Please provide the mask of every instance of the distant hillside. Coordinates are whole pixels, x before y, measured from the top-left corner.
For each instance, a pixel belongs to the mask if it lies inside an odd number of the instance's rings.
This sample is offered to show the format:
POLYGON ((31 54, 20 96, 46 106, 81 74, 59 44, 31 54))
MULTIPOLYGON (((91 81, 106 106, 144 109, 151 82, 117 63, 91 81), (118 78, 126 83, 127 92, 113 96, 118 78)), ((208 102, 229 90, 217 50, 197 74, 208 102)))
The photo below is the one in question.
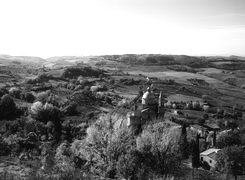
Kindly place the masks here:
POLYGON ((68 66, 72 66, 77 64, 78 63, 87 63, 91 61, 92 60, 94 60, 95 56, 54 56, 56 57, 52 57, 45 59, 48 61, 45 63, 45 67, 47 63, 47 66, 51 66, 52 63, 52 67, 57 67, 68 66))
POLYGON ((16 56, 4 55, 0 55, 0 61, 3 62, 7 62, 11 61, 14 62, 29 63, 36 64, 40 65, 46 62, 46 60, 39 57, 27 56, 16 56))
POLYGON ((203 58, 202 57, 198 57, 183 55, 171 55, 153 54, 127 54, 123 55, 111 55, 101 56, 105 59, 121 62, 129 64, 143 65, 170 65, 183 64, 187 64, 198 61, 203 60, 203 58))
POLYGON ((63 61, 63 62, 65 61, 73 63, 76 62, 82 62, 86 63, 92 58, 94 57, 92 56, 54 56, 56 57, 51 57, 46 59, 47 61, 52 62, 56 62, 63 61))
POLYGON ((105 59, 103 60, 108 60, 125 64, 130 65, 137 65, 152 66, 173 65, 184 65, 193 68, 215 68, 220 69, 235 70, 244 69, 245 67, 245 59, 244 57, 234 56, 225 57, 221 56, 198 56, 176 55, 172 55, 152 54, 127 54, 123 55, 111 55, 99 56, 105 59))
POLYGON ((52 57, 47 59, 47 63, 53 63, 49 66, 55 67, 59 66, 70 66, 75 65, 78 63, 83 63, 98 64, 103 63, 110 64, 110 62, 119 63, 129 65, 138 65, 151 66, 180 65, 184 65, 191 68, 214 68, 232 70, 236 70, 241 69, 245 67, 245 58, 238 56, 231 56, 227 57, 221 56, 198 56, 176 55, 150 54, 125 54, 123 55, 112 55, 90 56, 64 56, 52 57), (232 62, 232 65, 227 63, 232 62))
POLYGON ((232 70, 236 70, 245 68, 245 57, 235 56, 231 56, 227 57, 223 56, 199 56, 177 55, 150 54, 126 54, 122 55, 112 55, 90 56, 56 56, 45 59, 39 57, 27 56, 18 56, 0 55, 0 63, 7 65, 10 63, 18 64, 18 62, 25 63, 29 63, 39 65, 44 65, 51 68, 58 67, 72 66, 78 63, 86 63, 95 64, 99 63, 106 62, 120 63, 130 65, 158 66, 167 65, 184 65, 193 68, 210 68, 210 67, 214 68, 232 70))

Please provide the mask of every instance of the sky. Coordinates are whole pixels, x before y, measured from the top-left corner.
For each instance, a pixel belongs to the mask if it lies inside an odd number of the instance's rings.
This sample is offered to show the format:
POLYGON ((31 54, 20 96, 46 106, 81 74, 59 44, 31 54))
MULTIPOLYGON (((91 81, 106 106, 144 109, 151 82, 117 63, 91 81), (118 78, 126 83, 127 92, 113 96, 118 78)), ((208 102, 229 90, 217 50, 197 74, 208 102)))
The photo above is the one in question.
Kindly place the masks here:
POLYGON ((234 55, 245 56, 245 0, 0 0, 0 54, 37 56, 45 58, 56 56, 66 56, 71 55, 75 56, 117 54, 174 54, 197 55, 234 55))

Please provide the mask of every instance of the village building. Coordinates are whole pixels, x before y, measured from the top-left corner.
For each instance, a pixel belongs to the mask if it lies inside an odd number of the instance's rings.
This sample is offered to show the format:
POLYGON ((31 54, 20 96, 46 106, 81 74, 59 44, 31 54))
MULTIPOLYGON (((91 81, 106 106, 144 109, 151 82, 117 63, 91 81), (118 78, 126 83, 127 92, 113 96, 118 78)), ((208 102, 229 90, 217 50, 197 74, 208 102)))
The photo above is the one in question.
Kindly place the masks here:
POLYGON ((215 168, 216 162, 217 162, 216 158, 217 154, 220 149, 212 148, 205 150, 204 152, 200 153, 200 157, 201 163, 205 163, 206 162, 211 168, 215 168))

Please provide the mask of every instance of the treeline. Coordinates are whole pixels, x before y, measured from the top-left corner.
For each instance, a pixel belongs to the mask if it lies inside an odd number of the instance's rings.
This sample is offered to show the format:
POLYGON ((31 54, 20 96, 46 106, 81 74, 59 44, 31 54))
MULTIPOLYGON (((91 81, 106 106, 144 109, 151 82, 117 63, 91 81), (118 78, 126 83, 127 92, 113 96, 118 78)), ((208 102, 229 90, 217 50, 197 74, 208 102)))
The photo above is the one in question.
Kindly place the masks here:
POLYGON ((70 68, 66 68, 62 76, 65 78, 77 78, 78 76, 89 77, 97 77, 95 78, 102 76, 104 76, 105 71, 104 71, 100 69, 94 69, 90 67, 68 67, 70 68))

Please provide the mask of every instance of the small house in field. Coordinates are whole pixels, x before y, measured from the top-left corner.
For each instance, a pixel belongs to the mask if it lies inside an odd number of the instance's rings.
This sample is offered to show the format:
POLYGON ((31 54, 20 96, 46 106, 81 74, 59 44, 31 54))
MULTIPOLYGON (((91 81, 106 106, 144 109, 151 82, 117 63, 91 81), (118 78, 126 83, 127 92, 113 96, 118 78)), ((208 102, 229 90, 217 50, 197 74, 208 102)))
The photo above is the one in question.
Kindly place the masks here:
POLYGON ((201 163, 205 163, 206 162, 211 168, 215 168, 216 162, 217 162, 216 159, 217 154, 220 149, 212 148, 211 149, 207 149, 207 150, 201 153, 200 152, 200 157, 201 163))

